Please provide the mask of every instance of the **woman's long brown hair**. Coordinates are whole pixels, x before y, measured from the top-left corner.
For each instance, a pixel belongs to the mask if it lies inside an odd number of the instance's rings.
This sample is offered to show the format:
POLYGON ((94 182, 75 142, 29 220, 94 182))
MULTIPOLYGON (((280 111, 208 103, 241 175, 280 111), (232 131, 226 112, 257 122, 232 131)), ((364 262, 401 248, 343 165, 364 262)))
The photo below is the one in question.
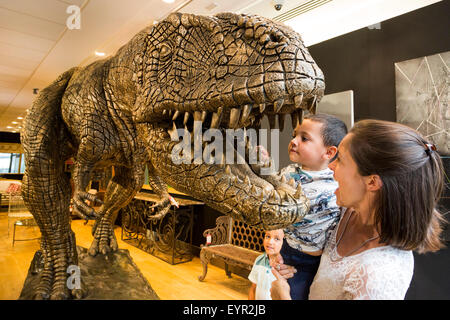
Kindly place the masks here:
POLYGON ((351 136, 349 150, 358 167, 359 173, 363 176, 375 174, 381 177, 383 185, 374 202, 375 212, 375 220, 380 229, 380 241, 398 248, 406 250, 415 250, 420 253, 438 250, 444 246, 440 237, 444 220, 436 207, 443 190, 443 166, 439 155, 423 137, 416 131, 404 125, 392 122, 376 120, 363 120, 356 123, 350 132, 351 136))

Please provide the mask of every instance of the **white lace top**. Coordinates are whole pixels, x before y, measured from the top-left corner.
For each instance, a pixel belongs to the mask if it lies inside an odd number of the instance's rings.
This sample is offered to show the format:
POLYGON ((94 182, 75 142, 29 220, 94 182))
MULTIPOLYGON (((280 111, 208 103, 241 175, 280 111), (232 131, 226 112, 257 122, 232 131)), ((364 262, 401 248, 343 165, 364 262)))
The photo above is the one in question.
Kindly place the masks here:
POLYGON ((310 288, 309 300, 348 300, 352 299, 379 300, 399 300, 404 298, 411 281, 413 273, 414 263, 412 251, 407 251, 398 249, 391 246, 386 246, 369 249, 358 254, 342 258, 337 252, 336 241, 336 233, 339 227, 336 227, 331 234, 322 255, 318 271, 310 288))

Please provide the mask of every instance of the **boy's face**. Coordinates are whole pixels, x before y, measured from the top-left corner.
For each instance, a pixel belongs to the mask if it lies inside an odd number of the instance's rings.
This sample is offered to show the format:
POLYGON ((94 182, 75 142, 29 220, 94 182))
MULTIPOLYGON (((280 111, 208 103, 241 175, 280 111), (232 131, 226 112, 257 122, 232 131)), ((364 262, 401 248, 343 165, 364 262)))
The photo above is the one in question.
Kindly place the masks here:
POLYGON ((293 138, 289 144, 288 150, 290 161, 301 164, 303 169, 308 170, 313 170, 315 171, 322 170, 324 166, 328 165, 327 151, 327 147, 324 145, 322 135, 322 128, 323 124, 309 119, 305 119, 294 129, 293 138))
POLYGON ((268 255, 275 255, 279 253, 281 249, 283 242, 284 233, 282 229, 280 229, 276 230, 266 231, 264 237, 263 244, 265 251, 268 255))

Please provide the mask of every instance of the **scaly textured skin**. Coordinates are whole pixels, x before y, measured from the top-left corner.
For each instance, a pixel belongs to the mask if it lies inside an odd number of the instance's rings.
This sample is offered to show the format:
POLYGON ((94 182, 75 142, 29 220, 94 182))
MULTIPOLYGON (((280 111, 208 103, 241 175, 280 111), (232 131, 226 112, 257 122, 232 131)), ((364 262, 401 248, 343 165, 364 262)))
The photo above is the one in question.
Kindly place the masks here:
POLYGON ((180 127, 193 131, 193 120, 202 121, 203 129, 216 128, 223 132, 228 128, 258 128, 262 117, 267 114, 271 126, 275 125, 276 114, 281 129, 286 114, 290 114, 295 126, 301 119, 303 108, 313 112, 324 91, 323 74, 305 48, 299 35, 289 28, 260 17, 223 13, 210 18, 188 14, 173 14, 163 21, 140 32, 111 58, 98 61, 84 68, 74 68, 61 75, 53 84, 41 91, 25 121, 22 138, 26 159, 26 170, 23 182, 23 197, 41 229, 44 267, 40 284, 36 291, 36 297, 57 299, 83 296, 82 290, 69 292, 66 283, 68 265, 77 263, 74 235, 70 228, 69 216, 70 184, 63 171, 65 160, 74 156, 74 210, 83 218, 97 218, 93 230, 94 240, 88 253, 92 255, 118 249, 111 225, 120 209, 130 202, 143 183, 145 164, 149 170, 149 182, 155 192, 161 196, 158 218, 171 207, 166 183, 202 201, 223 213, 257 227, 272 229, 298 222, 307 212, 309 205, 304 194, 272 176, 260 176, 247 164, 174 164, 170 155, 175 144, 170 137, 180 127), (103 203, 98 213, 85 204, 85 200, 101 202, 86 192, 94 168, 115 166, 115 175, 109 182, 103 203))

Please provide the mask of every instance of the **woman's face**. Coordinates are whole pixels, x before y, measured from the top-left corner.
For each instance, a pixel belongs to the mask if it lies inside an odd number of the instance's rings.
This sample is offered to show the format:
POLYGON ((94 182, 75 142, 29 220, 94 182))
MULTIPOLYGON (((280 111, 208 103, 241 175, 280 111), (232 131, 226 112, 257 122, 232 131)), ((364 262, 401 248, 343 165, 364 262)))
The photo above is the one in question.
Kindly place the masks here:
POLYGON ((334 172, 334 179, 338 182, 339 186, 335 192, 337 199, 337 205, 344 207, 349 207, 358 208, 364 199, 367 193, 364 178, 359 174, 357 166, 350 153, 349 149, 349 145, 351 142, 352 134, 350 133, 345 136, 338 148, 338 155, 336 159, 329 164, 329 168, 334 172))

